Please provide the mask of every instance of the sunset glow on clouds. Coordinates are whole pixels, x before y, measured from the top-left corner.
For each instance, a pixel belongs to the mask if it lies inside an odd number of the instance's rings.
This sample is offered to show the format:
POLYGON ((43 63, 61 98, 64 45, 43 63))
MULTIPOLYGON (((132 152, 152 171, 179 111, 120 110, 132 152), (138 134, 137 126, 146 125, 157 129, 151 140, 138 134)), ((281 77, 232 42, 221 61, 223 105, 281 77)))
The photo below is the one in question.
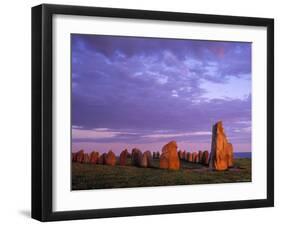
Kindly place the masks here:
POLYGON ((230 142, 234 145, 235 151, 251 151, 251 43, 203 41, 109 36, 95 35, 83 35, 73 34, 71 38, 72 48, 72 139, 74 152, 82 147, 88 151, 97 149, 103 152, 112 149, 118 153, 122 147, 141 147, 148 150, 161 149, 165 142, 176 140, 182 149, 210 148, 212 126, 217 120, 222 120, 230 142))

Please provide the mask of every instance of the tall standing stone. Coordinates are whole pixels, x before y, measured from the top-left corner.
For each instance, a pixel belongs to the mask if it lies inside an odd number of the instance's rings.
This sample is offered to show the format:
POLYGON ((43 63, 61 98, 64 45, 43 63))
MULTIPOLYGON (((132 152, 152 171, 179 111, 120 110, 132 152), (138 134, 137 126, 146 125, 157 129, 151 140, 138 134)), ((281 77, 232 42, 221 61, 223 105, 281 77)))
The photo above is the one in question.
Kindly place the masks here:
POLYGON ((182 160, 186 160, 186 152, 185 149, 182 153, 182 160))
POLYGON ((141 163, 140 166, 144 168, 151 167, 152 167, 152 156, 150 151, 145 151, 142 155, 141 163))
POLYGON ((160 158, 160 154, 158 150, 156 153, 156 158, 159 159, 160 158))
POLYGON ((171 141, 162 148, 162 152, 160 158, 160 168, 165 169, 178 170, 180 167, 180 162, 177 151, 177 144, 175 141, 171 141))
POLYGON ((114 166, 116 163, 116 157, 114 153, 112 153, 114 152, 110 150, 105 156, 105 164, 107 165, 114 166))
POLYGON ((135 148, 132 150, 132 158, 131 156, 132 160, 132 165, 137 166, 141 166, 142 157, 142 153, 139 149, 135 148))
POLYGON ((227 148, 227 155, 228 163, 228 167, 233 167, 234 163, 233 162, 234 157, 233 154, 233 145, 230 143, 228 143, 227 148))
POLYGON ((209 153, 206 149, 204 152, 203 150, 202 160, 202 164, 206 165, 207 167, 209 164, 209 153))
POLYGON ((192 153, 188 152, 187 153, 186 159, 187 158, 186 160, 189 162, 192 162, 192 153))
POLYGON ((106 153, 103 153, 103 154, 99 156, 98 163, 99 164, 105 164, 105 159, 106 153))
POLYGON ((127 149, 126 149, 122 151, 120 155, 119 162, 120 165, 125 166, 127 162, 128 154, 128 153, 127 149))
POLYGON ((178 152, 178 156, 181 161, 182 158, 182 151, 180 149, 178 152))
POLYGON ((197 152, 193 152, 192 155, 192 162, 195 163, 196 163, 196 162, 198 158, 198 153, 197 152))
POLYGON ((200 150, 199 149, 198 155, 199 163, 202 163, 203 152, 200 150))
POLYGON ((99 152, 93 151, 92 153, 91 151, 90 158, 90 163, 95 164, 99 163, 98 162, 99 156, 99 152))
POLYGON ((229 168, 233 162, 233 154, 230 153, 231 152, 233 153, 232 146, 229 145, 227 138, 224 132, 222 121, 218 121, 213 127, 212 132, 212 141, 210 157, 209 167, 213 169, 221 171, 221 170, 225 170, 229 168))

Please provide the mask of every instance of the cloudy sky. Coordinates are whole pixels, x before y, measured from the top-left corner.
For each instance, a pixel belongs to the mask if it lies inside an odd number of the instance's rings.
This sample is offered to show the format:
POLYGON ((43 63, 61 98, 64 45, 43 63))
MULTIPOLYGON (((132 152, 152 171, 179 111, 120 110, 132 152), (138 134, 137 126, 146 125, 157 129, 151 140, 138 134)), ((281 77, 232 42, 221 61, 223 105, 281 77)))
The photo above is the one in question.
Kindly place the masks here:
POLYGON ((195 151, 201 149, 210 149, 211 141, 211 127, 217 121, 222 120, 229 140, 233 144, 235 152, 251 151, 251 43, 206 41, 112 36, 71 34, 72 54, 72 146, 73 152, 81 149, 88 151, 97 150, 104 152, 110 149, 118 153, 125 148, 139 147, 140 149, 153 151, 160 150, 163 145, 172 140, 176 140, 180 148, 189 151, 195 151))

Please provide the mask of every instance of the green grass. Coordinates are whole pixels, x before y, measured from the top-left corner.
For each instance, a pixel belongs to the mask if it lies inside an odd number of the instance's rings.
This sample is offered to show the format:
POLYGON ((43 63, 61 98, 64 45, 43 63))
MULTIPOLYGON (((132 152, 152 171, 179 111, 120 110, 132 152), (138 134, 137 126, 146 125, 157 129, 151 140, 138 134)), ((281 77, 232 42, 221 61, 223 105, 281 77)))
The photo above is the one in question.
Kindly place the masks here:
POLYGON ((159 169, 159 160, 154 160, 154 168, 142 168, 131 166, 128 159, 128 166, 118 166, 120 165, 113 166, 88 164, 72 163, 72 190, 98 189, 113 188, 138 187, 164 186, 198 184, 222 183, 245 182, 251 182, 251 159, 246 158, 240 159, 236 159, 234 168, 224 171, 213 171, 199 164, 189 163, 182 161, 180 170, 175 171, 159 169))

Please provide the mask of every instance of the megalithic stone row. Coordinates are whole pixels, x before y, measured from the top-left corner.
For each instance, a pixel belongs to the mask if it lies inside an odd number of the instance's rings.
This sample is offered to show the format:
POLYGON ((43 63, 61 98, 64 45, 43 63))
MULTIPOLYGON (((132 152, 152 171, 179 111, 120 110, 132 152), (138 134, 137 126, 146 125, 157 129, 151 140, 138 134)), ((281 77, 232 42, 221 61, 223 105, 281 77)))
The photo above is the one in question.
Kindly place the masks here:
POLYGON ((160 156, 160 168, 164 169, 177 170, 180 168, 180 162, 177 151, 177 143, 174 141, 172 141, 163 146, 161 155, 160 156))
POLYGON ((223 127, 222 121, 218 121, 213 127, 212 132, 212 140, 210 158, 209 167, 215 170, 219 170, 219 171, 228 169, 228 168, 233 166, 233 148, 231 144, 229 144, 223 127))

